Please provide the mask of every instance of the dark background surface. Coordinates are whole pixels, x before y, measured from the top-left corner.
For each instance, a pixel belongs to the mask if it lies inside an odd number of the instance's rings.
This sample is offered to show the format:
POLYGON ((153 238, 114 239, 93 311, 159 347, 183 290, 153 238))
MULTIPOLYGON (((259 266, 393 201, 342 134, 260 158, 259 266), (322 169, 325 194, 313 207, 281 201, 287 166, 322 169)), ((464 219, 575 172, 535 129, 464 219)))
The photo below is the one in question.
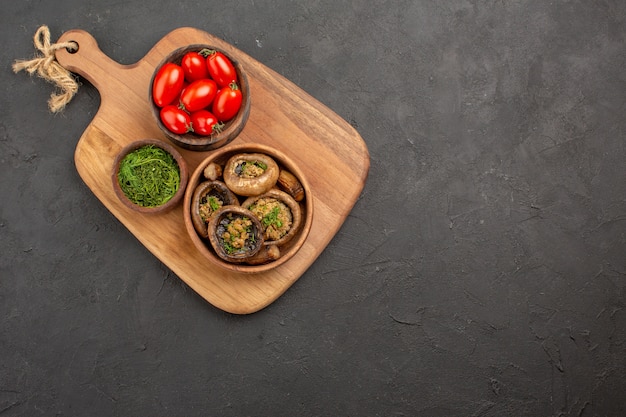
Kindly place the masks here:
POLYGON ((626 3, 620 0, 410 1, 159 1, 21 1, 5 1, 0 19, 0 89, 0 416, 173 416, 625 416, 626 410, 626 3), (336 237, 309 270, 285 294, 267 308, 249 316, 233 316, 209 305, 155 258, 96 199, 74 170, 73 153, 76 142, 99 108, 99 93, 85 81, 65 112, 52 116, 45 104, 54 87, 37 78, 11 72, 12 61, 33 56, 32 36, 41 24, 49 25, 54 41, 66 30, 78 28, 90 31, 106 54, 125 65, 138 61, 163 35, 180 26, 194 26, 220 37, 291 80, 355 126, 369 147, 372 168, 362 196, 336 237))

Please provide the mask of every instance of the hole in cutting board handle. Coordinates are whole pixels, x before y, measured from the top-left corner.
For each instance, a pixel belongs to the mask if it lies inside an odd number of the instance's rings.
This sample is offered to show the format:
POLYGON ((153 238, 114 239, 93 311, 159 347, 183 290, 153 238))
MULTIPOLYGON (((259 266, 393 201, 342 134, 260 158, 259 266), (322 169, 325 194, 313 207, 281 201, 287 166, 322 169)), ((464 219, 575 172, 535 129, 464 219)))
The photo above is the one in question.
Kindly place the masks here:
POLYGON ((76 48, 75 49, 65 48, 66 51, 70 54, 74 54, 78 52, 80 48, 80 44, 77 41, 71 40, 68 42, 72 42, 76 44, 76 48))

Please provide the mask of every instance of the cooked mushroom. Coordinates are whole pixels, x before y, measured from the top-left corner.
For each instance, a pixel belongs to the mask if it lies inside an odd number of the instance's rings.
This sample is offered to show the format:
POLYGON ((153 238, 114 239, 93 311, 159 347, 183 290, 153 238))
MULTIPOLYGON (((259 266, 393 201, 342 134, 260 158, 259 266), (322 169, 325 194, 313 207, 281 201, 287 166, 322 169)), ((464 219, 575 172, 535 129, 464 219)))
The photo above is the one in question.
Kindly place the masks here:
POLYGON ((235 194, 221 181, 206 181, 199 184, 194 191, 191 203, 191 218, 197 233, 204 238, 208 237, 207 227, 211 218, 222 206, 233 205, 238 205, 239 202, 235 194))
POLYGON ((280 249, 275 245, 263 245, 263 246, 256 255, 246 260, 246 263, 250 265, 259 265, 271 262, 277 260, 280 256, 280 249))
POLYGON ((242 263, 255 256, 259 251, 263 245, 264 239, 261 225, 257 218, 248 210, 240 206, 225 206, 218 210, 209 222, 208 231, 209 240, 217 255, 224 260, 233 263, 242 263))
POLYGON ((214 162, 212 162, 207 165, 203 171, 203 174, 205 178, 209 180, 214 180, 212 181, 219 179, 222 175, 222 167, 218 164, 214 162))
POLYGON ((243 196, 256 196, 266 192, 276 185, 279 174, 279 168, 276 162, 270 157, 264 154, 259 153, 243 154, 235 155, 229 159, 225 166, 223 174, 226 185, 236 194, 243 196))
POLYGON ((302 185, 295 175, 290 172, 286 170, 282 169, 279 174, 277 182, 278 187, 282 190, 286 192, 294 198, 298 203, 304 199, 304 189, 302 185))
POLYGON ((263 233, 266 245, 283 245, 294 237, 301 223, 302 215, 300 205, 288 194, 277 189, 273 189, 259 196, 250 197, 242 203, 242 207, 250 210, 259 220, 263 229, 263 233))

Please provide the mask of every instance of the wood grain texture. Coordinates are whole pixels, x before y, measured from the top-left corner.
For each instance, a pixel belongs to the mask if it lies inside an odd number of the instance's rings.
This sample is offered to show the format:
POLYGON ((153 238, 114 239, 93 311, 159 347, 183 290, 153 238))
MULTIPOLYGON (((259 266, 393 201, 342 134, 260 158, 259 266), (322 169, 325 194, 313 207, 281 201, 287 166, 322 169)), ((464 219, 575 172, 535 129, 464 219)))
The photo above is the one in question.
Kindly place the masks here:
MULTIPOLYGON (((181 28, 168 33, 136 64, 122 65, 110 59, 98 48, 96 40, 85 31, 73 30, 63 34, 58 42, 75 41, 79 46, 78 52, 57 51, 57 60, 67 69, 85 78, 97 88, 101 96, 101 105, 93 120, 79 139, 75 153, 75 165, 82 179, 98 198, 129 230, 143 245, 208 302, 225 311, 237 314, 253 313, 267 306, 285 292, 310 266, 325 248, 342 225, 363 189, 369 169, 369 153, 360 135, 343 119, 288 80, 227 43, 203 31, 192 28, 181 28), (139 139, 154 138, 167 141, 153 117, 149 105, 149 83, 154 69, 165 55, 177 48, 194 43, 207 43, 225 51, 240 61, 248 76, 252 101, 248 122, 239 136, 231 144, 261 143, 282 151, 298 165, 306 176, 312 190, 314 215, 310 233, 305 243, 292 259, 272 271, 256 274, 242 274, 216 268, 196 250, 185 228, 181 204, 169 213, 154 215, 140 215, 126 207, 117 199, 110 181, 110 175, 115 157, 126 144, 139 139)), ((192 173, 209 152, 194 152, 179 148, 192 173)))

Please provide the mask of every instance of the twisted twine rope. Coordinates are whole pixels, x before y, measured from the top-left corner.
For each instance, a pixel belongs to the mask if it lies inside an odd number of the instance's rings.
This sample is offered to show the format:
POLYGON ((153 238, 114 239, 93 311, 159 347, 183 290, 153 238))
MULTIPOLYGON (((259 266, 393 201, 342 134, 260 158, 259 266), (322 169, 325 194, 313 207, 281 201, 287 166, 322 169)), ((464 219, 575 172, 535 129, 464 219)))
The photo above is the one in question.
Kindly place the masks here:
POLYGON ((61 93, 53 92, 48 102, 49 109, 54 113, 62 110, 74 96, 78 89, 78 83, 71 73, 59 64, 55 57, 55 51, 64 48, 70 51, 74 51, 78 50, 78 45, 74 42, 50 43, 50 32, 48 27, 43 24, 36 32, 34 36, 34 45, 44 56, 37 56, 30 60, 16 60, 12 67, 15 73, 25 69, 31 76, 36 72, 38 76, 54 84, 61 89, 61 93))

